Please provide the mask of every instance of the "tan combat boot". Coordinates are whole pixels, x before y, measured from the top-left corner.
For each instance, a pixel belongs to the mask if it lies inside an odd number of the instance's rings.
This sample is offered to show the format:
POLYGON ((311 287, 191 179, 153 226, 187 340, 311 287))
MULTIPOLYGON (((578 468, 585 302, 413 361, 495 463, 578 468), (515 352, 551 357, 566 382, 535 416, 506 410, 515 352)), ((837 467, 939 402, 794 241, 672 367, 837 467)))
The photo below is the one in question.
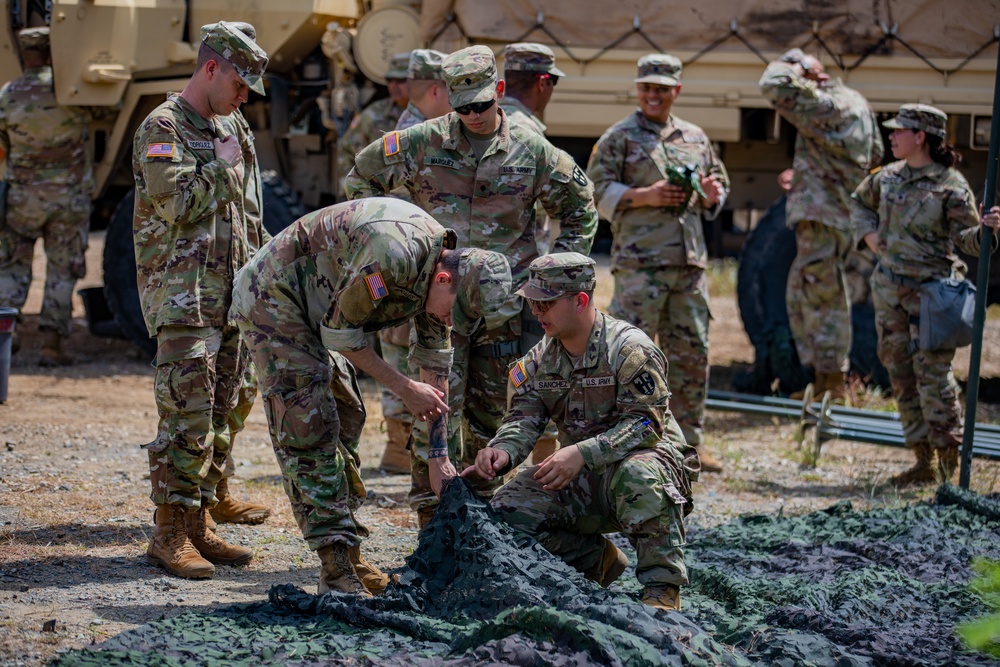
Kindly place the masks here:
POLYGON ((190 541, 206 560, 218 565, 244 565, 252 559, 253 553, 249 548, 230 545, 209 528, 206 518, 208 514, 207 508, 203 505, 197 512, 188 512, 185 517, 185 527, 190 541))
POLYGON ((417 509, 418 529, 422 530, 430 523, 434 516, 434 513, 436 509, 436 505, 427 507, 427 506, 417 509))
POLYGON ((361 554, 360 545, 349 547, 348 554, 355 571, 365 588, 374 595, 381 595, 390 581, 390 577, 365 559, 361 554))
POLYGON ((826 392, 830 391, 830 402, 839 405, 848 405, 850 402, 846 383, 847 381, 845 372, 827 373, 821 373, 817 372, 817 379, 815 391, 815 396, 821 400, 826 392))
POLYGON ((595 582, 604 588, 608 588, 612 583, 618 579, 628 566, 628 558, 611 541, 603 537, 604 546, 600 562, 584 574, 585 578, 595 582))
MULTIPOLYGON (((210 508, 211 519, 219 523, 250 524, 260 524, 271 515, 271 509, 266 506, 237 500, 230 494, 227 478, 222 478, 218 483, 215 491, 218 502, 216 506, 210 508)), ((214 531, 216 527, 209 521, 209 528, 214 531)))
POLYGON ((656 584, 645 586, 642 593, 641 602, 649 606, 659 609, 678 611, 681 609, 681 603, 679 587, 668 584, 656 584))
POLYGON ((322 547, 316 551, 321 561, 321 571, 316 593, 320 595, 332 590, 356 594, 360 597, 369 598, 373 596, 363 584, 351 561, 348 545, 338 543, 336 544, 322 547))
POLYGON ((928 442, 920 442, 910 446, 916 456, 916 463, 909 469, 891 478, 889 483, 897 487, 902 487, 912 485, 920 485, 934 483, 936 479, 935 471, 932 466, 933 456, 933 450, 928 442))
POLYGON ((406 446, 412 429, 412 425, 397 419, 386 417, 385 420, 387 436, 387 443, 379 467, 385 472, 397 474, 409 474, 411 469, 410 453, 406 446))
POLYGON ((58 332, 46 329, 41 331, 42 342, 39 360, 39 365, 45 367, 53 367, 70 365, 74 363, 74 358, 72 354, 62 348, 63 339, 58 332))
POLYGON ((695 446, 698 453, 702 472, 719 473, 723 472, 723 466, 722 462, 709 453, 705 445, 701 445, 695 446))
POLYGON ((937 449, 938 461, 939 481, 943 483, 950 481, 955 471, 959 466, 960 456, 960 449, 958 445, 937 449))
POLYGON ((558 447, 558 441, 555 437, 543 436, 536 443, 531 456, 531 461, 532 465, 540 465, 545 459, 556 451, 558 447))
POLYGON ((150 563, 163 567, 170 573, 184 578, 201 579, 211 578, 215 572, 214 565, 202 557, 187 536, 185 526, 185 507, 177 505, 157 505, 154 515, 154 530, 145 556, 150 563))

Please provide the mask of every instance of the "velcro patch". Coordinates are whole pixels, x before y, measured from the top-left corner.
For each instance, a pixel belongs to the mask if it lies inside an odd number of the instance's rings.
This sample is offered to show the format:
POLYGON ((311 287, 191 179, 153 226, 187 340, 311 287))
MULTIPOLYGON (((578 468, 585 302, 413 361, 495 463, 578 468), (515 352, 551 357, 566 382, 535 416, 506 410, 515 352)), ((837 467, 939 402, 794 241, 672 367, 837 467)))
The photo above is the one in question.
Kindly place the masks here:
POLYGON ((148 145, 147 150, 146 157, 172 158, 174 155, 174 150, 175 148, 173 143, 152 143, 148 145))
POLYGON ((584 379, 583 382, 584 387, 600 387, 613 386, 615 382, 613 376, 607 376, 605 377, 589 377, 584 379))
POLYGON ((588 180, 585 174, 580 167, 576 165, 573 171, 573 178, 575 182, 581 186, 585 186, 588 184, 588 180))
POLYGON ((456 161, 450 158, 442 157, 427 157, 424 162, 429 166, 437 166, 455 169, 459 166, 456 161))
POLYGON ((569 385, 568 381, 562 380, 537 380, 535 384, 536 388, 540 390, 565 390, 569 389, 569 385))
POLYGON ((387 157, 397 154, 400 150, 400 146, 398 132, 394 131, 383 135, 383 143, 384 155, 387 157))
POLYGON ((381 271, 364 277, 365 282, 374 301, 380 300, 388 295, 388 291, 382 277, 381 271))
POLYGON ((637 376, 633 381, 633 384, 640 393, 647 396, 651 396, 654 392, 656 388, 656 383, 650 372, 644 371, 637 376))
POLYGON ((527 381, 527 375, 522 361, 518 361, 511 369, 509 372, 509 376, 512 383, 515 388, 518 388, 527 381))
POLYGON ((214 144, 210 141, 198 141, 195 140, 186 142, 188 147, 194 150, 209 150, 214 149, 214 144))
POLYGON ((500 171, 503 174, 526 175, 534 175, 537 169, 533 166, 501 166, 500 171))

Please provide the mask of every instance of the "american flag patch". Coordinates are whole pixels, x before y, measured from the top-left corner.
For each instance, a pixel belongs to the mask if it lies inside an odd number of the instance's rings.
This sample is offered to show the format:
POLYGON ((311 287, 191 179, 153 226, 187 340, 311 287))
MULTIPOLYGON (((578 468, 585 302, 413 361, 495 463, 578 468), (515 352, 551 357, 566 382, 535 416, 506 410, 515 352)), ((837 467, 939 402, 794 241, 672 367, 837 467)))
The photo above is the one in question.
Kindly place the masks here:
POLYGON ((386 157, 393 155, 399 152, 400 148, 399 143, 398 132, 393 131, 383 136, 384 153, 386 157))
POLYGON ((509 372, 510 379, 514 386, 518 388, 526 382, 527 376, 522 362, 518 361, 509 372))
POLYGON ((376 273, 366 276, 365 281, 373 300, 377 301, 387 296, 388 292, 382 277, 381 271, 376 273))
POLYGON ((146 157, 173 157, 174 153, 174 143, 152 143, 148 145, 147 150, 146 157))

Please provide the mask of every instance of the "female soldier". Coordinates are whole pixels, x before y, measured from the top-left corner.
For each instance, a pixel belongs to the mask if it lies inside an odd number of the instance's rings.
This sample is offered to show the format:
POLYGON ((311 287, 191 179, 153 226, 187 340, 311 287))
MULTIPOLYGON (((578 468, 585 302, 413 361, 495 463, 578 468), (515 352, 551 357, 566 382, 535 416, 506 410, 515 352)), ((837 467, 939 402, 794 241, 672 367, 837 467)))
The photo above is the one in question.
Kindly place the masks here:
MULTIPOLYGON (((890 129, 890 147, 896 160, 868 176, 853 193, 851 223, 855 244, 863 242, 878 256, 879 264, 871 279, 879 340, 878 355, 889 372, 907 444, 915 453, 916 465, 890 480, 896 486, 935 482, 936 476, 931 462, 937 449, 939 474, 946 481, 957 466, 962 435, 962 420, 958 388, 951 368, 955 349, 918 350, 921 286, 925 281, 964 276, 967 266, 958 258, 957 249, 973 255, 979 253, 980 221, 972 192, 965 178, 954 167, 962 158, 946 141, 947 115, 937 108, 921 104, 903 104, 896 117, 882 124, 890 129)), ((996 206, 982 222, 994 228, 1000 219, 996 206)))

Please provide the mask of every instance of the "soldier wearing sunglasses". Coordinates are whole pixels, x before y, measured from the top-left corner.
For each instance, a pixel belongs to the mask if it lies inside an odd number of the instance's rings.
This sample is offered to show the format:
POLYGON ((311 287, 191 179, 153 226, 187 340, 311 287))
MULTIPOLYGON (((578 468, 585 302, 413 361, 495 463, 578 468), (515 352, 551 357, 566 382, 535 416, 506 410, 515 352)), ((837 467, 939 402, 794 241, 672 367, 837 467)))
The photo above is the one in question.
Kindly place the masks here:
MULTIPOLYGON (((474 46, 451 54, 441 63, 453 113, 387 135, 358 152, 355 169, 347 176, 346 189, 349 198, 380 196, 401 185, 409 191, 414 203, 457 232, 459 247, 475 247, 504 253, 511 264, 515 288, 527 280, 528 265, 541 254, 537 244, 535 202, 540 202, 548 215, 561 224, 552 251, 589 253, 598 222, 591 183, 573 159, 530 129, 511 123, 497 103, 504 93, 505 82, 499 78, 494 54, 488 47, 474 46)), ((506 398, 506 368, 543 336, 539 327, 520 297, 512 294, 502 308, 507 320, 498 327, 479 326, 468 337, 453 333, 454 363, 448 382, 450 414, 447 451, 430 451, 427 424, 418 423, 414 430, 411 505, 417 512, 421 527, 431 519, 443 481, 457 474, 454 464, 469 465, 494 435, 502 419, 506 398)), ((502 483, 502 479, 481 482, 480 492, 488 497, 502 483)))

